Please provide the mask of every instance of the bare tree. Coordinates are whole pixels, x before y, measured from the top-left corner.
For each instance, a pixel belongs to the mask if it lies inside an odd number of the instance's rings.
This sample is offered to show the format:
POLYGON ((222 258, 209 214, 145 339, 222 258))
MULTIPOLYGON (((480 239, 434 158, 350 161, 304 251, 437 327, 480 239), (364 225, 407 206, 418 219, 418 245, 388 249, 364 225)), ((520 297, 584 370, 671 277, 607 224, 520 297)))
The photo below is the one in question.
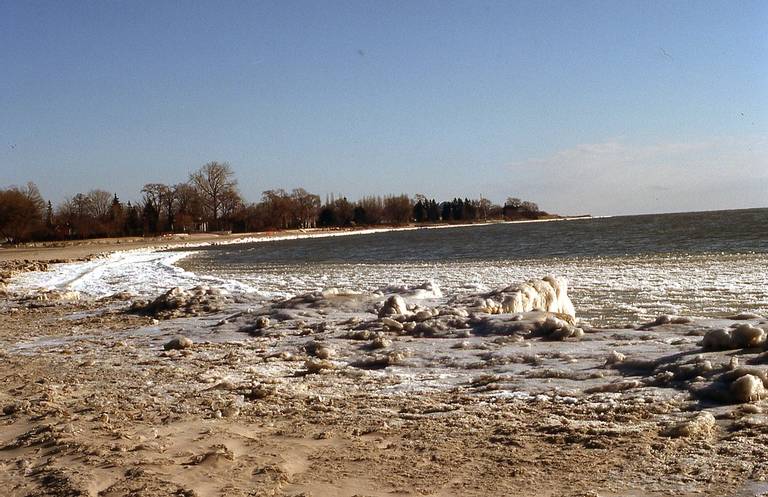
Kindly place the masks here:
POLYGON ((145 184, 141 191, 144 197, 144 203, 152 206, 156 211, 160 212, 164 204, 164 199, 170 190, 167 185, 158 183, 148 183, 150 184, 145 184))
POLYGON ((384 203, 381 197, 368 196, 362 198, 357 202, 358 214, 358 219, 355 221, 359 224, 368 224, 372 225, 379 224, 383 221, 384 215, 384 203))
POLYGON ((175 205, 175 198, 176 194, 174 188, 166 186, 163 192, 162 201, 162 208, 164 209, 165 219, 165 225, 167 230, 172 232, 175 228, 175 213, 174 209, 175 205))
POLYGON ((37 188, 33 183, 29 183, 26 188, 12 187, 6 190, 0 190, 0 236, 13 243, 17 243, 29 239, 35 232, 43 226, 43 213, 45 204, 37 188))
POLYGON ((481 196, 477 203, 477 207, 478 211, 477 213, 479 218, 486 220, 489 215, 493 205, 490 200, 481 196))
POLYGON ((312 194, 301 188, 294 188, 291 195, 294 206, 294 215, 299 228, 307 228, 314 227, 321 203, 318 195, 312 194))
POLYGON ((285 229, 290 227, 290 222, 292 215, 291 199, 284 189, 275 189, 262 192, 262 202, 266 216, 265 223, 270 226, 277 229, 285 229))
POLYGON ((243 207, 243 201, 239 193, 234 189, 224 190, 221 196, 221 218, 231 218, 237 211, 243 207))
POLYGON ((523 201, 521 205, 521 209, 522 208, 524 212, 531 214, 535 214, 540 212, 539 206, 534 202, 530 201, 523 201))
POLYGON ((226 197, 231 197, 233 192, 237 192, 235 176, 229 164, 225 162, 221 163, 213 161, 204 165, 197 171, 190 175, 190 181, 199 192, 203 200, 203 205, 211 218, 214 229, 219 229, 218 222, 222 213, 223 201, 226 197))
POLYGON ((109 192, 98 189, 94 189, 87 194, 88 206, 91 216, 98 219, 106 219, 110 213, 113 199, 113 195, 109 192))
POLYGON ((173 195, 175 203, 175 210, 174 223, 177 229, 184 231, 189 231, 198 229, 198 224, 202 219, 203 214, 200 196, 196 188, 188 183, 181 183, 173 186, 173 195))
POLYGON ((412 208, 412 204, 408 195, 402 194, 398 196, 386 196, 384 199, 384 211, 385 221, 386 221, 392 224, 403 224, 407 223, 411 220, 412 208))
POLYGON ((43 211, 45 207, 45 202, 37 186, 34 182, 31 181, 27 183, 26 188, 21 188, 19 191, 23 193, 27 199, 31 202, 35 210, 43 211))

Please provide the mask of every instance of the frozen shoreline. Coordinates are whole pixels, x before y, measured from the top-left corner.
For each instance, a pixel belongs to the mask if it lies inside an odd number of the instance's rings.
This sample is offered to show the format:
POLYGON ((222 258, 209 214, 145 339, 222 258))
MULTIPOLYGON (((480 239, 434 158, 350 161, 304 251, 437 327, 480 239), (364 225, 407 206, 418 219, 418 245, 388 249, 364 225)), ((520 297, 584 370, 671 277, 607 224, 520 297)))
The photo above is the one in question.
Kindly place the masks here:
MULTIPOLYGON (((234 265, 219 264, 209 268, 207 258, 183 261, 198 246, 263 243, 314 238, 333 238, 393 231, 386 229, 334 232, 315 232, 199 243, 175 244, 116 252, 86 261, 50 265, 48 271, 20 273, 12 279, 6 290, 23 294, 51 290, 80 292, 84 298, 100 298, 123 292, 151 298, 174 286, 188 288, 203 284, 222 289, 256 302, 289 297, 334 287, 370 293, 392 286, 417 285, 432 279, 451 295, 464 295, 479 291, 485 291, 549 274, 565 276, 570 280, 571 295, 581 317, 596 326, 626 326, 650 320, 661 314, 683 315, 694 318, 716 318, 743 311, 768 314, 768 295, 764 283, 768 275, 768 254, 728 254, 656 255, 623 257, 503 259, 486 261, 435 260, 426 262, 385 262, 296 264, 234 265)), ((357 242, 338 242, 343 246, 356 246, 357 242)), ((325 246, 337 246, 336 242, 327 242, 325 246)), ((459 238, 474 238, 469 233, 459 238)))

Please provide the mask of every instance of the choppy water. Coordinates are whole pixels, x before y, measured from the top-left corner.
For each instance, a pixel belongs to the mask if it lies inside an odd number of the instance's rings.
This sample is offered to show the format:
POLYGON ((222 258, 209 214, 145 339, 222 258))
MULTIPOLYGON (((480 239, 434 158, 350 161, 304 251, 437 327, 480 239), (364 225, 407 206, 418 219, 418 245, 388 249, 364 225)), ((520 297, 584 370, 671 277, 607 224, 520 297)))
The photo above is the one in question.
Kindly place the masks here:
POLYGON ((199 248, 178 263, 184 269, 203 275, 235 280, 266 294, 286 296, 335 286, 368 291, 391 285, 413 285, 431 279, 439 283, 447 295, 478 291, 549 274, 566 275, 572 284, 570 293, 579 316, 598 324, 626 324, 645 320, 664 312, 692 316, 721 316, 738 311, 768 313, 768 209, 619 217, 558 222, 475 226, 449 229, 394 232, 345 237, 292 240, 199 248))

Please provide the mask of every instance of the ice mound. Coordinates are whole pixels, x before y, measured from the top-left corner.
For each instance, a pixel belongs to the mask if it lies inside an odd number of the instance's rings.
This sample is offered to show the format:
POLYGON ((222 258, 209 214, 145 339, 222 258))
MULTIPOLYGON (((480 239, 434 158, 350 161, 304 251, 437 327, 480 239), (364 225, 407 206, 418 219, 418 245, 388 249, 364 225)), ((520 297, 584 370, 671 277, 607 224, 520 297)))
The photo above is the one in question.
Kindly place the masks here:
POLYGON ((708 331, 704 336, 702 342, 702 347, 707 350, 723 350, 762 347, 766 344, 766 335, 768 335, 765 329, 748 323, 739 323, 731 328, 717 329, 708 331))
POLYGON ((560 341, 570 338, 578 339, 582 337, 584 333, 582 329, 575 326, 567 321, 547 312, 533 311, 531 312, 500 316, 477 316, 469 322, 474 332, 479 335, 512 335, 524 338, 540 337, 547 340, 560 341))
POLYGON ((408 302, 404 296, 415 299, 427 296, 432 298, 442 294, 435 283, 429 282, 414 288, 387 288, 396 291, 383 302, 374 305, 374 310, 383 329, 417 337, 450 338, 463 338, 472 333, 483 335, 515 335, 520 338, 539 337, 550 340, 563 340, 569 338, 581 338, 584 330, 576 327, 575 310, 567 294, 567 279, 549 276, 540 280, 533 280, 492 292, 451 299, 439 303, 434 307, 429 307, 422 303, 408 302))
POLYGON ((502 290, 494 291, 487 295, 485 308, 492 314, 505 313, 519 313, 535 311, 541 311, 561 314, 575 319, 575 309, 567 293, 567 279, 563 277, 547 276, 539 280, 530 280, 522 284, 510 286, 502 290), (496 303, 497 299, 500 303, 496 303))
POLYGON ((766 397, 766 389, 763 381, 758 376, 751 374, 746 374, 739 377, 730 385, 730 391, 734 398, 738 402, 751 402, 758 401, 766 397))
POLYGON ((151 301, 140 300, 133 303, 129 311, 161 318, 170 318, 216 312, 221 311, 225 305, 232 301, 224 291, 207 286, 203 285, 186 290, 176 286, 151 301))

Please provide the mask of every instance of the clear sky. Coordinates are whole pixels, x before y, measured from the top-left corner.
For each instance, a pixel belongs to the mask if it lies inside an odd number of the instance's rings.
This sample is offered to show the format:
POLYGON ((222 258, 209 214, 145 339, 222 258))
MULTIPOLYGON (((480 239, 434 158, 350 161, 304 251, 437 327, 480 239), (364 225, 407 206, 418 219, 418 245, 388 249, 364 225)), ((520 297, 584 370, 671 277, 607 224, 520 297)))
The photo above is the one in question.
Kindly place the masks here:
POLYGON ((0 0, 0 187, 36 181, 45 197, 54 201, 94 187, 114 191, 124 200, 136 200, 144 182, 183 182, 191 171, 211 160, 231 162, 245 198, 255 202, 265 189, 302 187, 319 194, 423 193, 439 198, 483 195, 499 203, 510 195, 535 200, 544 209, 565 214, 617 214, 768 206, 768 1, 460 1, 245 1, 57 1, 0 0))

